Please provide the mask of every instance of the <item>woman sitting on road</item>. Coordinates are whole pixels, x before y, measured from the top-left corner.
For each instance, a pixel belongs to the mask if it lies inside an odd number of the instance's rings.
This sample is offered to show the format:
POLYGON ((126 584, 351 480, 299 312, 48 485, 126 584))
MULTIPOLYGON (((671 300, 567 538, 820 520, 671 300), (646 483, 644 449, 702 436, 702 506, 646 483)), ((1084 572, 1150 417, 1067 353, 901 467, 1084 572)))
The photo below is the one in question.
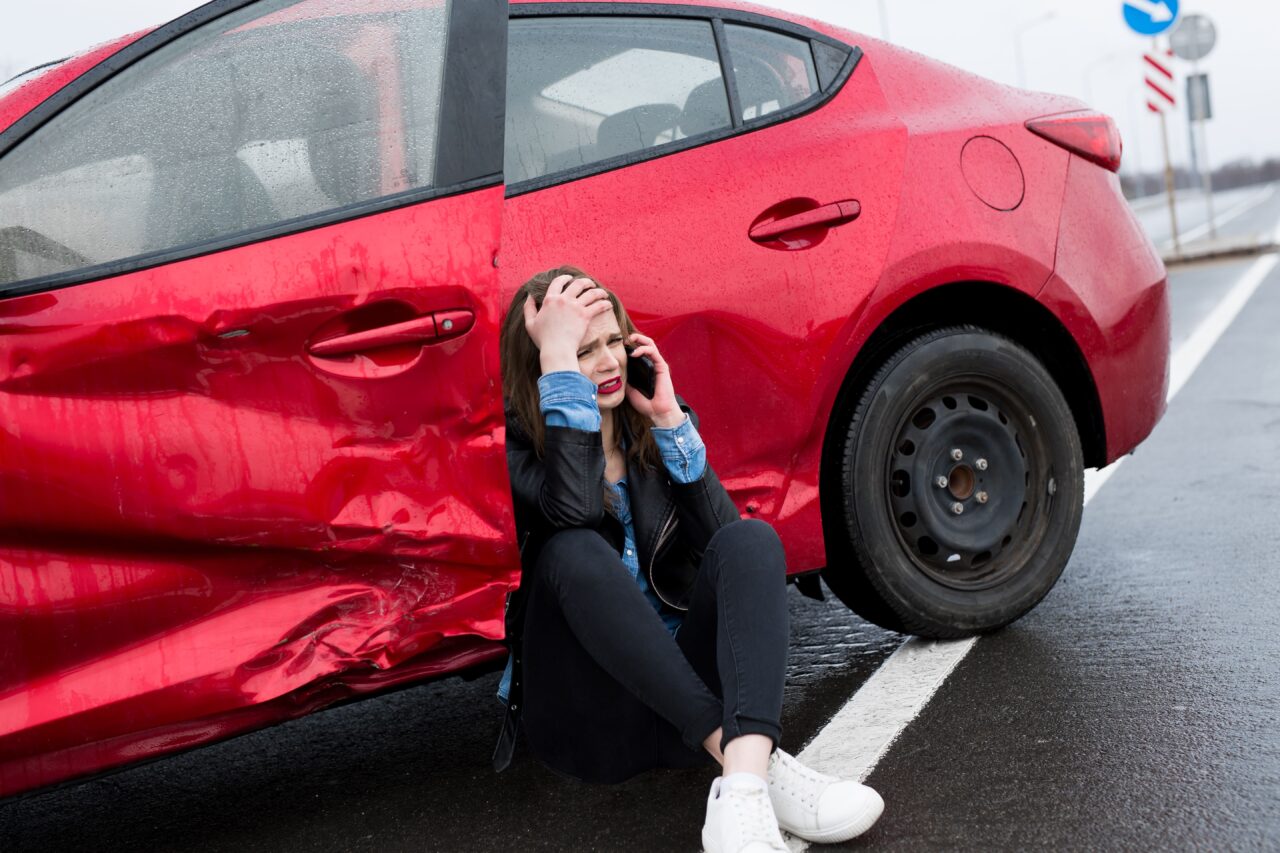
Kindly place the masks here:
POLYGON ((519 722, 534 754, 549 767, 587 782, 620 782, 653 767, 690 767, 717 759, 724 771, 712 784, 701 838, 708 852, 785 850, 778 827, 810 841, 846 841, 870 827, 883 809, 882 799, 866 786, 817 773, 778 748, 788 636, 784 555, 777 533, 761 520, 743 520, 708 464, 694 414, 674 393, 669 367, 652 339, 636 332, 618 298, 576 268, 565 266, 537 275, 520 287, 509 308, 501 338, 503 385, 507 403, 507 449, 523 568, 522 583, 507 612, 507 633, 513 652, 498 692, 509 709, 494 761, 498 770, 508 765, 519 722), (650 398, 628 383, 628 352, 651 360, 655 384, 650 398))

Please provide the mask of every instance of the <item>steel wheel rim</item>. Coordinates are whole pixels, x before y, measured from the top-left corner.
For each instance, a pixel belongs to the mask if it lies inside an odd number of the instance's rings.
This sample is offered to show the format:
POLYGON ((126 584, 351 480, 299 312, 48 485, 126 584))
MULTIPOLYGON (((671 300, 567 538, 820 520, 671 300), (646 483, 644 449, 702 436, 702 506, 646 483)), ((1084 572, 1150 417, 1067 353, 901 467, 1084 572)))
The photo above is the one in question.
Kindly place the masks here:
POLYGON ((886 458, 882 484, 886 508, 903 552, 923 575, 954 590, 973 591, 1004 584, 1023 569, 1045 536, 1057 483, 1046 440, 1029 405, 1004 384, 985 376, 962 376, 937 381, 915 395, 898 420, 886 458))

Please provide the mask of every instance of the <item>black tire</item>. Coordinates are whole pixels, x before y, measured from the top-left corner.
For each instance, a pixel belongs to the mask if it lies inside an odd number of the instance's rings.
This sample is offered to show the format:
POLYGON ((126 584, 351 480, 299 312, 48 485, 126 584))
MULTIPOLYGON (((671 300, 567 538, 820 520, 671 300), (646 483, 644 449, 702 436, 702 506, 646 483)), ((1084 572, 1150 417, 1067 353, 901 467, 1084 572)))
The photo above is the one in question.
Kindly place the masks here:
POLYGON ((1071 410, 1051 376, 1030 352, 1009 339, 970 325, 933 330, 912 340, 887 359, 864 388, 849 422, 841 459, 842 523, 828 526, 847 535, 833 553, 849 552, 850 558, 828 567, 823 576, 834 593, 859 615, 888 629, 940 639, 999 629, 1029 612, 1053 587, 1073 550, 1083 510, 1083 462, 1081 445, 1071 410))

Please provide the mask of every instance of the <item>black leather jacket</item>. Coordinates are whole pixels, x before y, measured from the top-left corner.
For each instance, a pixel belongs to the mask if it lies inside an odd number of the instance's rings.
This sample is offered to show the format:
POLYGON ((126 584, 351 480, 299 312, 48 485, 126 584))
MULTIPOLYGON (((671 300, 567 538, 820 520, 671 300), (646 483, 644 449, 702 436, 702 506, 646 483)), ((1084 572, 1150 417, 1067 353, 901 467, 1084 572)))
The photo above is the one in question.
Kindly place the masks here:
MULTIPOLYGON (((606 461, 600 433, 564 427, 546 427, 545 456, 539 459, 530 437, 509 407, 506 413, 507 456, 523 572, 521 586, 511 598, 506 615, 506 633, 512 649, 514 667, 507 720, 493 759, 497 770, 509 764, 520 700, 520 639, 522 635, 526 586, 544 543, 559 530, 582 527, 597 531, 622 555, 625 533, 622 523, 604 506, 603 481, 606 461)), ((664 467, 655 468, 628 460, 627 479, 639 564, 653 590, 666 607, 687 611, 694 580, 704 552, 714 532, 741 517, 709 463, 700 479, 687 485, 672 481, 664 467)), ((697 427, 697 414, 682 400, 678 402, 697 427)))

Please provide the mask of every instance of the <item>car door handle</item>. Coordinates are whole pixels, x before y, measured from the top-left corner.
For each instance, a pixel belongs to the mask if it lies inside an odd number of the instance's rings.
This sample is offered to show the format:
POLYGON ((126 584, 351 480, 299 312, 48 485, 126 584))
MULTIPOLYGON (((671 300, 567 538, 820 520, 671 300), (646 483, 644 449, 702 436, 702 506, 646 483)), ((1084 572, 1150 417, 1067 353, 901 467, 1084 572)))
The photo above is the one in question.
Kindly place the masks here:
POLYGON ((470 329, 474 323, 474 313, 466 309, 451 309, 397 323, 334 337, 311 344, 307 349, 312 355, 326 357, 347 355, 361 351, 399 345, 414 344, 423 345, 441 342, 460 336, 470 329))
POLYGON ((790 232, 806 228, 821 227, 834 227, 852 221, 860 215, 861 207, 857 200, 844 200, 825 205, 797 214, 768 222, 762 223, 750 229, 749 235, 752 240, 760 242, 776 239, 790 232))

